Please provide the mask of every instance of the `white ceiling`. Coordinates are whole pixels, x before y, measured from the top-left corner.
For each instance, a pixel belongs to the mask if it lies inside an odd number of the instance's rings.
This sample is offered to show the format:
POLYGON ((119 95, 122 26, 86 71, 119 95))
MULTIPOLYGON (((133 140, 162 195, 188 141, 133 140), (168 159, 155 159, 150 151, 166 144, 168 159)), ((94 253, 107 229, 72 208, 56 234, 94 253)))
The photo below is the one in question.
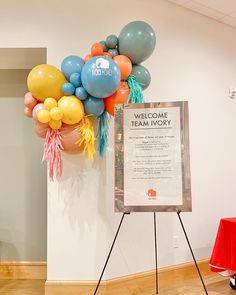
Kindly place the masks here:
POLYGON ((236 0, 169 0, 169 1, 189 9, 214 19, 220 22, 231 26, 235 28, 236 28, 236 0))

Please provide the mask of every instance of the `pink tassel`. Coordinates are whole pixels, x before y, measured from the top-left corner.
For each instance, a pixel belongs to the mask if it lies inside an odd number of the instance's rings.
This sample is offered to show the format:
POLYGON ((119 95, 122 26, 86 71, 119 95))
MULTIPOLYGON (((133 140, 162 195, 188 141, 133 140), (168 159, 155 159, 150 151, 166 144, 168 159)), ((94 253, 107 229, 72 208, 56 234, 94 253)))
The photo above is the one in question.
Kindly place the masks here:
POLYGON ((49 168, 49 172, 50 178, 51 180, 55 180, 59 178, 62 175, 63 165, 61 157, 61 150, 63 150, 63 147, 61 141, 61 136, 58 130, 48 129, 45 140, 44 147, 44 153, 42 161, 47 161, 49 168))

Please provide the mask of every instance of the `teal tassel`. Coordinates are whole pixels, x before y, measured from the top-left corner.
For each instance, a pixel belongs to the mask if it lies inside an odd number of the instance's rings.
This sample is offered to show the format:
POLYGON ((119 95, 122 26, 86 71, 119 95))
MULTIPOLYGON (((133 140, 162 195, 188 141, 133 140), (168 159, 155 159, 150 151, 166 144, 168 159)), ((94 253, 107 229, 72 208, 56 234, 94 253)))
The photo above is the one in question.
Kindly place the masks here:
POLYGON ((130 75, 127 80, 127 82, 130 88, 130 93, 128 98, 126 102, 127 104, 130 99, 132 103, 142 103, 144 102, 144 98, 142 90, 142 88, 138 82, 137 81, 135 76, 134 75, 130 75))
POLYGON ((99 154, 102 158, 103 157, 105 156, 108 139, 109 122, 110 118, 107 112, 105 110, 99 117, 99 123, 97 139, 98 141, 98 146, 99 154))

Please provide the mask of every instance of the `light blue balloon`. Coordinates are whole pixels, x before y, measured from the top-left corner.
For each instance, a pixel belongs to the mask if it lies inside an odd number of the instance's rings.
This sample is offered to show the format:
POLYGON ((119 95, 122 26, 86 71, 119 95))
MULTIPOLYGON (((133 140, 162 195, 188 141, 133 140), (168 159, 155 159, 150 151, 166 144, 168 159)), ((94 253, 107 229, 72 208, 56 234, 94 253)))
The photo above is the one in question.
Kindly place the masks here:
POLYGON ((113 57, 117 56, 119 53, 117 49, 109 49, 108 51, 112 56, 113 57))
POLYGON ((65 83, 62 85, 62 92, 66 95, 70 95, 74 94, 75 90, 75 88, 73 84, 69 82, 65 83))
POLYGON ((111 49, 117 48, 116 47, 118 44, 118 39, 116 35, 109 35, 106 39, 106 40, 105 42, 107 47, 111 49))
POLYGON ((79 87, 81 84, 81 77, 80 73, 74 73, 70 75, 70 81, 75 87, 79 87))
POLYGON ((86 114, 90 114, 98 117, 99 116, 104 112, 104 103, 103 99, 100 99, 92 96, 88 96, 88 98, 84 101, 83 101, 85 112, 86 114))
POLYGON ((81 73, 84 62, 82 58, 78 56, 72 55, 67 57, 66 57, 63 61, 61 65, 61 69, 66 78, 69 80, 71 74, 76 73, 81 73))
POLYGON ((116 63, 111 59, 107 57, 103 56, 97 56, 90 59, 84 66, 82 70, 81 77, 82 84, 86 91, 92 96, 99 98, 104 98, 109 96, 114 93, 117 89, 120 83, 120 71, 116 63))
POLYGON ((77 98, 81 100, 85 100, 87 98, 88 94, 86 90, 84 89, 86 88, 81 87, 77 87, 79 88, 76 88, 75 94, 77 98))

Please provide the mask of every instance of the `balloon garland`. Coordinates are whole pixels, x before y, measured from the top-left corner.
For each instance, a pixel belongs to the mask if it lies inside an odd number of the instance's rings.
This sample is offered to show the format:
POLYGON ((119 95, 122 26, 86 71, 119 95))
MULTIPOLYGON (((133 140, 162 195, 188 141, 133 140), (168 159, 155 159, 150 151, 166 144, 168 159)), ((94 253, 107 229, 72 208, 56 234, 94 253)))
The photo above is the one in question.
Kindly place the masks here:
POLYGON ((61 71, 52 65, 42 64, 33 68, 28 75, 27 82, 29 92, 25 94, 25 115, 35 120, 35 131, 38 136, 45 139, 43 160, 48 161, 49 173, 51 180, 57 179, 62 175, 63 167, 61 156, 61 151, 71 154, 78 154, 86 151, 89 159, 93 159, 95 152, 95 143, 97 138, 99 156, 104 157, 106 150, 110 116, 114 116, 114 104, 137 103, 145 102, 142 91, 148 87, 151 81, 151 76, 149 72, 141 63, 149 57, 154 50, 156 42, 155 32, 150 25, 142 21, 133 21, 125 26, 121 31, 118 37, 114 35, 108 36, 105 41, 92 44, 91 53, 84 58, 74 55, 67 56, 62 62, 61 71), (96 137, 92 117, 99 121, 96 137))

